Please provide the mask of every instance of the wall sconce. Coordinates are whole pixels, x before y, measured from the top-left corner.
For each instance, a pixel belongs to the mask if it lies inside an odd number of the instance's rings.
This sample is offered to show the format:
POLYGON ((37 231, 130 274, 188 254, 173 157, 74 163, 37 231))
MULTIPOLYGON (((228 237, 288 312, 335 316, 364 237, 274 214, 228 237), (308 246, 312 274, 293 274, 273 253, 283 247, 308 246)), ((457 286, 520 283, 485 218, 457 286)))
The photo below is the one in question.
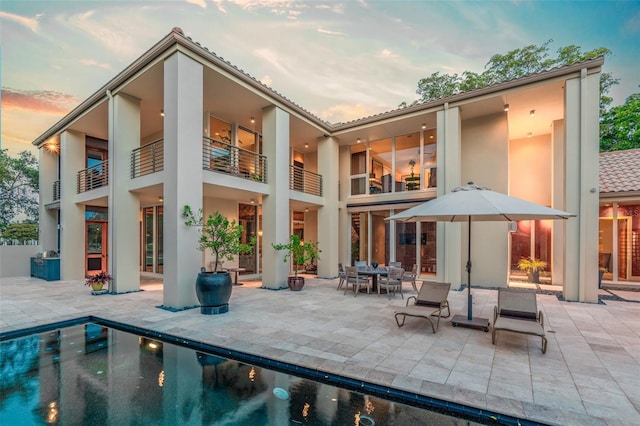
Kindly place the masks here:
POLYGON ((251 205, 255 204, 255 201, 252 197, 250 200, 250 204, 253 204, 251 205))
POLYGON ((252 124, 255 123, 255 118, 252 116, 251 115, 250 121, 252 124))
POLYGON ((424 130, 426 129, 426 124, 422 124, 421 128, 424 130))
POLYGON ((530 112, 530 116, 532 117, 535 116, 536 112, 535 110, 531 110, 530 112))
POLYGON ((163 118, 165 114, 164 115, 164 110, 162 109, 160 110, 160 114, 163 118))
POLYGON ((361 139, 359 138, 357 138, 357 143, 361 143, 361 139))
POLYGON ((45 144, 44 147, 48 152, 55 154, 59 153, 59 146, 56 142, 52 141, 45 144))
POLYGON ((309 211, 308 207, 307 209, 306 207, 304 211, 306 212, 304 213, 306 213, 310 212, 309 211))
POLYGON ((159 202, 163 202, 164 201, 163 196, 159 196, 158 199, 159 202))
POLYGON ((307 143, 305 143, 305 148, 309 148, 309 144, 307 143))
POLYGON ((509 104, 504 104, 504 110, 505 112, 509 111, 509 104))
POLYGON ((527 135, 528 138, 531 138, 532 136, 532 132, 528 132, 527 135))

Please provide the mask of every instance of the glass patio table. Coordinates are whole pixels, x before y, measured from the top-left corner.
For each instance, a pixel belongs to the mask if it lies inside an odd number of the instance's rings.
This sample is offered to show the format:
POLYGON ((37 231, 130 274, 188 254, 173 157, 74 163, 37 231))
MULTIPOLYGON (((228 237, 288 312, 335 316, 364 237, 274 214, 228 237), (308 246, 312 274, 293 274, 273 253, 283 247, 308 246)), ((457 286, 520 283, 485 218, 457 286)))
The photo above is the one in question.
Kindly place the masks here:
POLYGON ((369 266, 366 268, 358 269, 358 274, 361 275, 372 276, 372 291, 377 293, 377 284, 378 276, 388 276, 388 271, 385 267, 381 267, 375 268, 369 266))

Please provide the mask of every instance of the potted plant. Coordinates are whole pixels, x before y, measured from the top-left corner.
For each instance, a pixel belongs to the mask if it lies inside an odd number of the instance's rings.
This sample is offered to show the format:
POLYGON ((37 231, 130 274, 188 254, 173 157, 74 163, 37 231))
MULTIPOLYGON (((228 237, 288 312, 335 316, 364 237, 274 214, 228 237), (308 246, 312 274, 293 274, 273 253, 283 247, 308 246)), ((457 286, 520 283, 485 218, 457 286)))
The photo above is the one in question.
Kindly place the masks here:
POLYGON ((86 275, 85 284, 86 286, 90 286, 92 289, 92 294, 102 294, 107 292, 107 289, 102 288, 112 280, 112 276, 101 270, 99 273, 92 275, 86 275))
POLYGON ((529 282, 534 283, 539 283, 539 272, 547 267, 547 262, 536 258, 528 257, 530 258, 522 258, 518 263, 518 268, 528 274, 528 278, 529 282))
POLYGON ((203 251, 210 250, 214 257, 214 270, 209 272, 203 267, 196 281, 196 293, 201 305, 201 314, 219 314, 228 312, 228 303, 232 289, 232 282, 229 272, 221 269, 224 260, 232 260, 236 254, 252 254, 255 238, 251 239, 249 244, 241 243, 243 227, 234 220, 230 220, 217 211, 209 215, 205 221, 201 209, 194 213, 189 205, 184 205, 182 216, 185 221, 185 225, 199 228, 200 235, 198 250, 203 251))
POLYGON ((303 242, 298 235, 292 234, 290 237, 289 242, 285 244, 272 244, 272 247, 276 250, 285 250, 286 252, 283 261, 286 262, 291 259, 293 263, 294 275, 293 277, 288 277, 288 286, 293 291, 298 291, 302 289, 304 285, 304 277, 298 277, 298 267, 315 259, 319 259, 319 254, 321 251, 318 247, 318 243, 310 241, 303 242))

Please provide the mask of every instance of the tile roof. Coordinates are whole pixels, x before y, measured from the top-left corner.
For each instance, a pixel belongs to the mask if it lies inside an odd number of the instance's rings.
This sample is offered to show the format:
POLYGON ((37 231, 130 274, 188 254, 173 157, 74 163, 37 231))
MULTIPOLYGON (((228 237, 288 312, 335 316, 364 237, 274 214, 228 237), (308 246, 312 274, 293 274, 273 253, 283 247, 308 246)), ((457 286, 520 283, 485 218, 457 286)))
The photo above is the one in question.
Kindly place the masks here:
POLYGON ((640 149, 626 150, 600 153, 599 160, 599 183, 600 193, 614 193, 640 191, 640 149))

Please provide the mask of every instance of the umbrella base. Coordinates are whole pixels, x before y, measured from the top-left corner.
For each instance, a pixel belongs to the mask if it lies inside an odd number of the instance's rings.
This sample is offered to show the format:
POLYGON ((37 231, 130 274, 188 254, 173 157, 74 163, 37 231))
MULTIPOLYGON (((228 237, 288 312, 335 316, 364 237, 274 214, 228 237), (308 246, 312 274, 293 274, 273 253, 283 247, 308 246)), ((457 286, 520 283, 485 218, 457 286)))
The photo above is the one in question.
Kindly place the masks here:
POLYGON ((476 328, 483 329, 483 331, 488 332, 489 330, 489 320, 482 318, 473 318, 469 320, 467 316, 463 315, 454 315, 451 320, 451 324, 455 327, 459 325, 463 327, 476 328))

